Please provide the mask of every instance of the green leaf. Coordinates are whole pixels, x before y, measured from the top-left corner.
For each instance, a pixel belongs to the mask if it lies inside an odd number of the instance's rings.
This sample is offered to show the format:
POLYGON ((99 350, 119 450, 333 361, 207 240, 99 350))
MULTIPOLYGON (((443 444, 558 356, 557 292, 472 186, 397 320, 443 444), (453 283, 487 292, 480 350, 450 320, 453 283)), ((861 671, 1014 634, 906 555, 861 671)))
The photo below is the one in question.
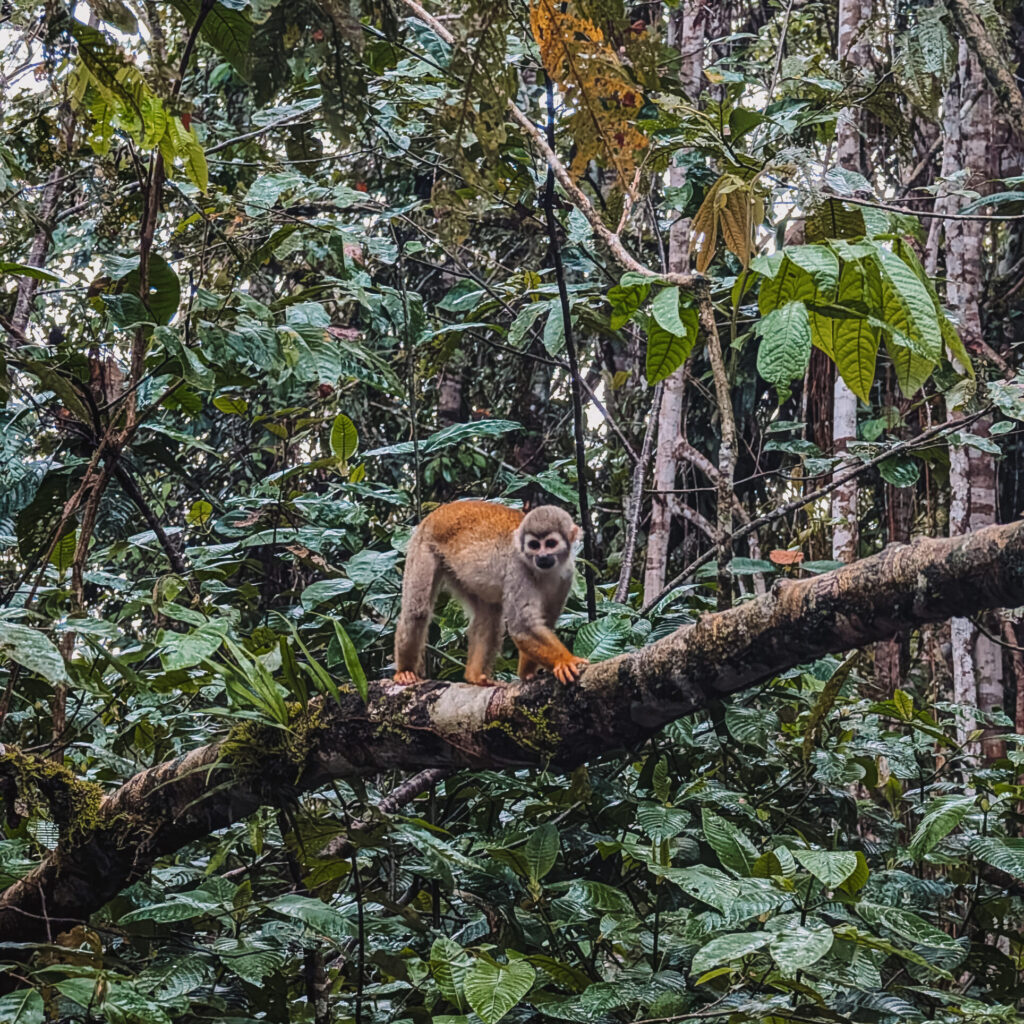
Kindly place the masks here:
POLYGON ((897 688, 894 692, 892 700, 897 713, 902 720, 909 722, 913 720, 914 716, 914 703, 912 697, 904 690, 897 688))
POLYGON ((161 633, 159 639, 161 664, 167 672, 198 665, 215 653, 222 644, 227 626, 226 622, 216 622, 207 624, 189 633, 178 633, 166 630, 161 633))
POLYGON ((515 347, 521 347, 529 332, 540 315, 550 308, 549 304, 545 302, 529 302, 520 310, 509 329, 508 338, 509 344, 515 347))
POLYGON ((739 875, 750 876, 758 855, 755 847, 736 825, 717 815, 705 807, 702 811, 702 827, 706 839, 719 858, 723 866, 739 875))
MULTIPOLYGON (((175 316, 180 302, 180 282, 178 276, 168 262, 157 253, 152 253, 149 262, 149 293, 143 300, 146 307, 153 316, 155 324, 166 325, 175 316)), ((119 278, 119 294, 134 297, 138 296, 141 282, 141 274, 136 262, 136 268, 119 278)))
POLYGON ((28 277, 48 283, 58 283, 62 280, 58 275, 38 267, 20 263, 0 260, 0 275, 9 274, 28 277))
POLYGON ((807 241, 811 243, 834 239, 862 238, 867 234, 863 212, 855 206, 847 206, 840 199, 828 198, 809 215, 805 222, 805 236, 807 241))
POLYGON ((761 318, 756 329, 761 339, 757 357, 757 369, 764 379, 778 388, 781 394, 788 394, 790 382, 803 376, 809 362, 811 347, 811 332, 808 311, 803 302, 793 301, 761 318))
POLYGON ((623 652, 631 632, 630 619, 620 614, 610 614, 583 625, 577 633, 574 643, 574 653, 581 657, 585 657, 594 662, 606 660, 623 652))
POLYGON ((692 816, 689 811, 682 808, 674 808, 651 802, 644 802, 638 805, 636 813, 637 824, 647 837, 654 843, 659 843, 665 840, 674 838, 686 828, 692 816))
POLYGON ((642 305, 650 291, 650 283, 646 283, 624 286, 620 284, 612 287, 608 292, 607 299, 612 308, 609 323, 612 330, 617 330, 626 324, 636 311, 642 305))
POLYGON ((858 867, 856 855, 851 851, 829 851, 796 849, 792 851, 794 858, 827 888, 834 889, 843 883, 858 867))
POLYGON ((465 979, 464 988, 470 1007, 485 1024, 495 1024, 500 1020, 524 998, 533 985, 537 973, 530 964, 522 960, 515 960, 505 964, 496 964, 480 958, 472 967, 465 979))
POLYGON ((796 917, 788 919, 784 927, 773 933, 769 946, 769 951, 781 970, 787 975, 791 976, 815 964, 827 954, 833 945, 834 935, 830 927, 819 921, 809 922, 805 925, 799 924, 796 917))
POLYGON ((210 502, 201 499, 193 502, 186 514, 186 521, 189 525, 196 526, 206 526, 212 519, 214 510, 210 502))
MULTIPOLYGON (((814 344, 833 359, 842 378, 856 395, 868 403, 874 376, 880 333, 874 317, 826 315, 817 311, 811 311, 812 337, 814 344)), ((873 262, 846 262, 839 277, 837 305, 854 313, 860 311, 881 313, 881 281, 878 269, 873 262)))
POLYGON ((228 395, 218 395, 213 400, 213 405, 220 411, 228 415, 244 415, 248 408, 248 402, 241 397, 228 395))
POLYGON ((64 660, 55 646, 44 634, 33 628, 0 618, 0 654, 31 672, 54 684, 67 684, 69 680, 64 660))
POLYGON ((71 530, 62 537, 54 546, 50 556, 50 561, 57 569, 61 577, 72 566, 77 545, 77 530, 71 530))
POLYGON ((331 449, 336 458, 343 462, 347 462, 358 449, 358 433, 354 423, 349 416, 340 412, 335 418, 332 425, 330 436, 330 443, 331 449))
POLYGON ((831 295, 836 291, 840 275, 840 263, 834 252, 825 245, 792 245, 783 248, 782 253, 788 260, 811 276, 819 293, 831 295))
POLYGON ((287 920, 299 921, 311 930, 336 943, 344 943, 358 934, 358 925, 353 907, 347 908, 351 915, 316 898, 297 894, 286 894, 273 899, 266 905, 267 909, 282 916, 287 920))
POLYGON ((430 967, 433 978, 445 1000, 463 1012, 467 1007, 464 990, 464 984, 472 963, 471 959, 464 949, 455 942, 445 937, 438 937, 432 945, 430 952, 430 967))
POLYGON ((348 674, 365 704, 368 698, 368 685, 367 678, 353 643, 345 630, 337 620, 333 620, 334 630, 342 651, 343 658, 348 674))
POLYGON ((565 325, 563 313, 559 303, 552 301, 549 306, 549 313, 542 334, 542 342, 547 352, 553 356, 559 355, 565 347, 565 325))
POLYGON ((539 826, 531 835, 525 847, 524 855, 532 879, 539 880, 547 875, 556 862, 559 850, 559 835, 557 827, 549 822, 539 826))
POLYGON ((774 276, 761 283, 758 299, 759 310, 764 316, 795 301, 811 302, 818 298, 818 290, 811 274, 799 267, 791 260, 784 258, 779 264, 774 276))
MULTIPOLYGON (((253 27, 247 16, 234 5, 214 1, 201 25, 199 34, 214 50, 230 63, 241 78, 248 80, 251 74, 252 58, 251 36, 253 27)), ((195 25, 200 11, 200 0, 171 0, 172 4, 184 17, 190 28, 195 25)))
POLYGON ((661 289, 652 301, 652 314, 655 321, 662 329, 679 337, 686 337, 690 332, 688 326, 682 321, 680 313, 681 291, 678 286, 661 289))
POLYGON ((0 998, 0 1020, 8 1024, 45 1024, 46 1018, 45 1008, 42 997, 36 989, 30 988, 21 988, 0 998))
POLYGON ((953 796, 945 795, 932 801, 922 818, 908 846, 908 851, 915 860, 920 860, 928 853, 944 838, 957 827, 968 812, 973 808, 975 801, 974 796, 953 796))
POLYGON ((956 939, 928 922, 917 914, 898 908, 863 901, 854 905, 857 914, 873 927, 885 927, 910 944, 945 950, 961 952, 961 948, 956 939))
POLYGON ((866 884, 870 877, 870 871, 865 856, 862 851, 857 850, 855 854, 857 861, 857 867, 853 873, 845 880, 839 888, 845 893, 852 895, 860 891, 866 884))
POLYGON ((915 485, 920 476, 920 461, 914 457, 909 455, 897 455, 889 458, 880 463, 878 467, 880 474, 885 481, 895 487, 909 487, 915 485))
POLYGON ((337 598, 351 591, 354 586, 353 580, 343 577, 339 577, 317 581, 304 588, 301 597, 302 608, 310 612, 323 602, 337 598))
POLYGON ((983 837, 979 836, 970 840, 969 849, 973 856, 1018 880, 1024 879, 1024 839, 992 836, 983 837))
POLYGON ((919 356, 934 363, 941 359, 943 342, 936 308, 927 290, 914 272, 899 256, 876 244, 877 264, 881 271, 883 318, 898 331, 900 344, 909 348, 919 356))
POLYGON ((918 392, 930 375, 935 365, 933 361, 924 358, 915 351, 886 337, 885 342, 887 351, 893 364, 898 384, 903 395, 908 398, 912 397, 918 392))
MULTIPOLYGON (((418 443, 421 455, 432 454, 443 449, 471 440, 483 437, 496 437, 511 431, 523 429, 518 422, 497 419, 464 423, 457 423, 438 431, 418 443)), ((403 455, 412 454, 416 449, 416 444, 412 441, 405 441, 379 448, 363 453, 363 458, 384 455, 403 455)))
POLYGON ((763 931, 735 933, 718 936, 699 949, 693 957, 690 974, 698 978, 712 968, 742 958, 767 946, 771 936, 763 931))
POLYGON ((680 319, 690 326, 684 335, 678 335, 666 330, 649 317, 646 327, 647 338, 645 371, 647 380, 652 385, 664 380, 677 370, 685 361, 693 350, 697 339, 697 315, 694 309, 687 307, 680 312, 680 319))

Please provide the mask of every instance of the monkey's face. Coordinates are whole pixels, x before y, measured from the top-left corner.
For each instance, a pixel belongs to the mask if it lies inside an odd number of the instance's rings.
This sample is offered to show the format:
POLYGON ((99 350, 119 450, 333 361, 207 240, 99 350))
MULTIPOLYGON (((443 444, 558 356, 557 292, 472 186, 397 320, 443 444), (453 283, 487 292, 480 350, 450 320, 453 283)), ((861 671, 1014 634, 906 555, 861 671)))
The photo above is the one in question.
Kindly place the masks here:
POLYGON ((566 538, 559 532, 549 532, 539 535, 528 532, 524 532, 522 536, 522 552, 525 559, 542 572, 546 572, 555 568, 565 562, 571 551, 570 545, 566 538))

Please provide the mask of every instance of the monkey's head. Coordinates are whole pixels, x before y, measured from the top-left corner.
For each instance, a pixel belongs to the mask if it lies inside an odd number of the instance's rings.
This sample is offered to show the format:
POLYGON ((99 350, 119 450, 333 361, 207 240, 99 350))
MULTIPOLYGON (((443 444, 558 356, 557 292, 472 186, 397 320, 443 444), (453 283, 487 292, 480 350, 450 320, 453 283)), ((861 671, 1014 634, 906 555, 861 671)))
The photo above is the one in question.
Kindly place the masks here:
POLYGON ((530 565, 543 572, 555 569, 565 564, 572 554, 572 546, 579 533, 579 529, 566 512, 554 506, 544 504, 527 513, 515 532, 517 550, 530 565))

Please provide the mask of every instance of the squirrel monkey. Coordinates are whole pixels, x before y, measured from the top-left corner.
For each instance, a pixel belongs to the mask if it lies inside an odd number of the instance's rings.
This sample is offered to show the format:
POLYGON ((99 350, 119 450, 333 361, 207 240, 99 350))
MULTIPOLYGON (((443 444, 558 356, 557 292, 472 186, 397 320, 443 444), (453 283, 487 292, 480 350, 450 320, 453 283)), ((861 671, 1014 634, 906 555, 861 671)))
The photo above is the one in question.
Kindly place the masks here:
POLYGON ((443 504, 425 517, 409 541, 395 645, 396 681, 407 686, 423 680, 426 635, 438 593, 442 588, 456 597, 465 607, 470 617, 466 682, 487 686, 506 626, 519 652, 518 675, 527 680, 541 667, 549 669, 564 685, 577 678, 587 661, 574 655, 561 643, 552 629, 571 587, 574 570, 572 545, 580 530, 567 513, 551 505, 540 506, 527 513, 490 502, 471 500, 443 504))

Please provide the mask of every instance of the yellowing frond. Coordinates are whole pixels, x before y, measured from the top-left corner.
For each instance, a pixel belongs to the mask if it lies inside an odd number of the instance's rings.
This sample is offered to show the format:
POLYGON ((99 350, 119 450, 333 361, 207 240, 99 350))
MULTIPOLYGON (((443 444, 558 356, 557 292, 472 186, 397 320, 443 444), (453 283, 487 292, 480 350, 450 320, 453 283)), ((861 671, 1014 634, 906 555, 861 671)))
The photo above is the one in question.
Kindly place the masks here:
POLYGON ((634 179, 638 153, 647 147, 648 140, 633 123, 643 104, 643 97, 614 50, 605 40, 601 29, 589 19, 576 14, 572 3, 563 11, 555 0, 533 0, 530 9, 531 30, 538 45, 544 69, 562 92, 566 116, 577 149, 569 171, 576 178, 581 177, 591 159, 615 171, 618 186, 625 191, 634 179))

